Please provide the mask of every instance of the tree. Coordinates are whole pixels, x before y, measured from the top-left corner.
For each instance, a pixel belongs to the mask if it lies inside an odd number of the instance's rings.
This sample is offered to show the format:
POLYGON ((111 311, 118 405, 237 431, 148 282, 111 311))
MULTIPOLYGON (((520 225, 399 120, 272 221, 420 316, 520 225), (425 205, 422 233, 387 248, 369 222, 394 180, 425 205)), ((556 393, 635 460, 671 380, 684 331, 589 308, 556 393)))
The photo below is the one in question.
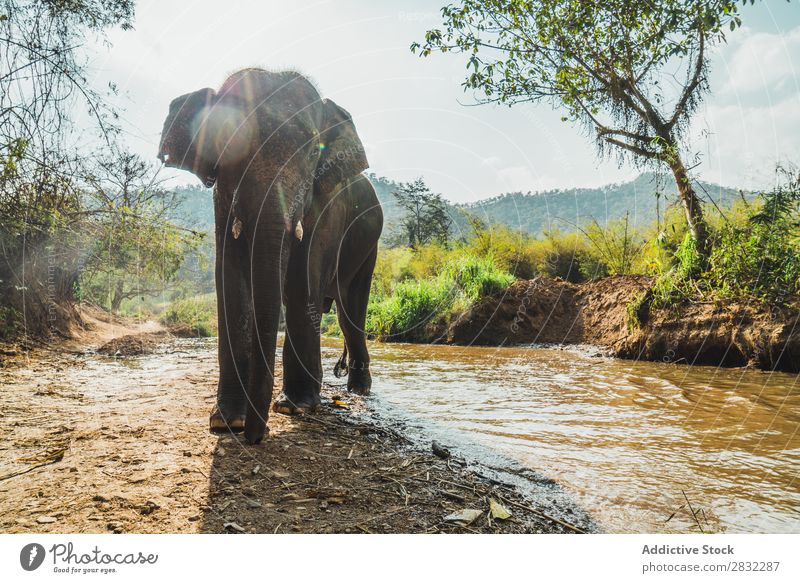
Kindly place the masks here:
MULTIPOLYGON (((102 38, 106 30, 116 27, 131 29, 135 0, 0 0, 0 303, 8 315, 5 320, 18 319, 26 333, 68 332, 70 319, 78 319, 70 304, 81 265, 80 226, 87 218, 80 202, 82 189, 76 178, 85 159, 76 146, 89 130, 96 129, 108 142, 115 133, 115 113, 107 104, 104 93, 92 89, 86 78, 88 57, 81 49, 91 38, 102 38), (96 123, 76 137, 72 121, 76 106, 87 109, 96 123)), ((0 320, 0 338, 4 334, 0 320)))
POLYGON ((434 51, 469 54, 467 69, 471 69, 462 86, 476 91, 480 103, 498 102, 510 105, 523 102, 546 101, 567 111, 563 120, 576 122, 595 135, 601 154, 609 147, 638 164, 667 165, 675 177, 688 225, 699 250, 707 257, 707 230, 702 210, 684 161, 686 131, 704 93, 708 92, 709 48, 725 40, 725 31, 741 25, 736 0, 461 0, 442 9, 444 28, 427 31, 424 42, 411 44, 411 50, 427 57, 434 51))
POLYGON ((119 152, 98 160, 92 173, 83 178, 88 187, 85 206, 92 219, 87 225, 95 240, 86 259, 82 275, 82 287, 92 300, 110 307, 116 313, 124 300, 136 297, 152 296, 165 291, 173 281, 187 254, 195 250, 203 238, 203 234, 176 226, 174 219, 182 198, 175 192, 162 189, 155 179, 156 171, 138 156, 127 152, 119 152))
POLYGON ((399 206, 406 212, 401 224, 407 235, 408 246, 412 248, 436 240, 444 245, 448 243, 452 221, 448 214, 447 205, 442 196, 431 192, 421 177, 412 182, 402 184, 398 190, 393 193, 399 206))

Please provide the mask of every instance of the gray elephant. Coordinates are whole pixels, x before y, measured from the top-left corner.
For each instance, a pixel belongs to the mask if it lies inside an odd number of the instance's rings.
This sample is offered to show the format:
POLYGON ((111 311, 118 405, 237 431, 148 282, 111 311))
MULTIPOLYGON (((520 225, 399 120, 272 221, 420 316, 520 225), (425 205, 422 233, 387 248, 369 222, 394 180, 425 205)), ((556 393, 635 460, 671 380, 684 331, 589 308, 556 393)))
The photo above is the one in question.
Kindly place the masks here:
POLYGON ((163 129, 158 156, 166 165, 191 171, 208 187, 215 185, 216 279, 219 327, 219 378, 217 403, 210 417, 211 431, 243 431, 248 443, 257 443, 264 438, 273 388, 275 355, 281 303, 285 305, 286 331, 283 353, 283 392, 274 405, 275 411, 290 415, 319 407, 322 372, 320 350, 320 319, 335 300, 340 326, 344 336, 349 390, 365 394, 371 389, 370 362, 364 330, 369 292, 384 218, 373 187, 361 173, 369 164, 349 113, 330 100, 321 98, 314 86, 299 73, 245 69, 230 76, 218 91, 203 89, 173 99, 163 129))

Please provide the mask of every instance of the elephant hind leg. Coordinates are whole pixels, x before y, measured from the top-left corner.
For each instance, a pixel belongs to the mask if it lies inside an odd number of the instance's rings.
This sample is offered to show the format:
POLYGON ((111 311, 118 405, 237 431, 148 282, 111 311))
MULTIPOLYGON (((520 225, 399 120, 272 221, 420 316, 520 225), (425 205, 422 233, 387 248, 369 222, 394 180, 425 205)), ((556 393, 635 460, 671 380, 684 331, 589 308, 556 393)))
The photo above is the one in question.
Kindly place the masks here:
POLYGON ((348 390, 361 394, 368 394, 371 388, 371 376, 369 368, 370 359, 367 348, 365 326, 371 281, 377 255, 377 246, 359 268, 347 288, 337 301, 337 311, 339 324, 346 342, 348 381, 348 390))

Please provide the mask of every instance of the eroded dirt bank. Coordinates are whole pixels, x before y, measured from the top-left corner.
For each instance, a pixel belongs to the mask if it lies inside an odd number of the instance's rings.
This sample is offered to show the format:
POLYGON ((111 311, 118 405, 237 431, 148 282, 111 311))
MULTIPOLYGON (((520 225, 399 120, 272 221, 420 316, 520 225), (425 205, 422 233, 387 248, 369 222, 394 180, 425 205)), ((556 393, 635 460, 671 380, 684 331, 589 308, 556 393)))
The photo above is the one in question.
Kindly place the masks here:
MULTIPOLYGON (((145 348, 143 356, 110 359, 73 342, 70 346, 4 356, 0 372, 0 532, 114 533, 269 532, 574 532, 569 524, 531 505, 512 488, 487 480, 458 460, 438 458, 427 450, 413 449, 398 432, 367 422, 357 414, 364 403, 334 387, 325 387, 323 411, 301 419, 271 415, 269 440, 256 447, 245 446, 236 435, 212 436, 207 431, 207 417, 215 394, 216 360, 212 342, 181 340, 141 325, 132 331, 146 334, 107 345, 107 353, 122 353, 126 347, 145 348), (489 512, 492 499, 512 514, 503 520, 489 512), (475 512, 460 523, 447 518, 466 509, 475 512)), ((118 325, 98 323, 91 339, 95 348, 123 330, 118 325)))
POLYGON ((618 276, 581 284, 572 284, 558 279, 540 278, 515 282, 504 295, 483 300, 461 315, 447 330, 446 338, 449 343, 495 345, 542 343, 565 344, 590 344, 607 348, 611 355, 623 358, 724 366, 752 366, 768 370, 800 372, 800 311, 797 305, 786 308, 773 308, 760 304, 747 305, 736 303, 716 304, 706 303, 685 305, 673 310, 653 309, 644 314, 639 325, 629 326, 628 306, 636 295, 651 289, 652 277, 618 276))

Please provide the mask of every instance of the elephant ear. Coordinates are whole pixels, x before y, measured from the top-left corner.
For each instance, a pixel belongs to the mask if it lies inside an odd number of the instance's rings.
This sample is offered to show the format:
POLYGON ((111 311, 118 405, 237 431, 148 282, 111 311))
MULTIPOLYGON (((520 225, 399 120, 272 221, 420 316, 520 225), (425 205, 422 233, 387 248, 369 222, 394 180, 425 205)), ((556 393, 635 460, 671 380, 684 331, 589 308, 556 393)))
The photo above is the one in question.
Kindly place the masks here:
POLYGON ((213 182, 215 161, 209 147, 209 136, 204 123, 209 110, 213 106, 216 96, 213 89, 205 88, 176 98, 171 102, 168 115, 163 126, 158 157, 168 166, 191 171, 208 185, 213 182))
POLYGON ((323 126, 320 132, 320 155, 317 165, 315 176, 315 184, 320 192, 330 192, 337 184, 357 175, 369 167, 363 145, 357 133, 350 114, 331 100, 323 99, 324 118, 323 126))

